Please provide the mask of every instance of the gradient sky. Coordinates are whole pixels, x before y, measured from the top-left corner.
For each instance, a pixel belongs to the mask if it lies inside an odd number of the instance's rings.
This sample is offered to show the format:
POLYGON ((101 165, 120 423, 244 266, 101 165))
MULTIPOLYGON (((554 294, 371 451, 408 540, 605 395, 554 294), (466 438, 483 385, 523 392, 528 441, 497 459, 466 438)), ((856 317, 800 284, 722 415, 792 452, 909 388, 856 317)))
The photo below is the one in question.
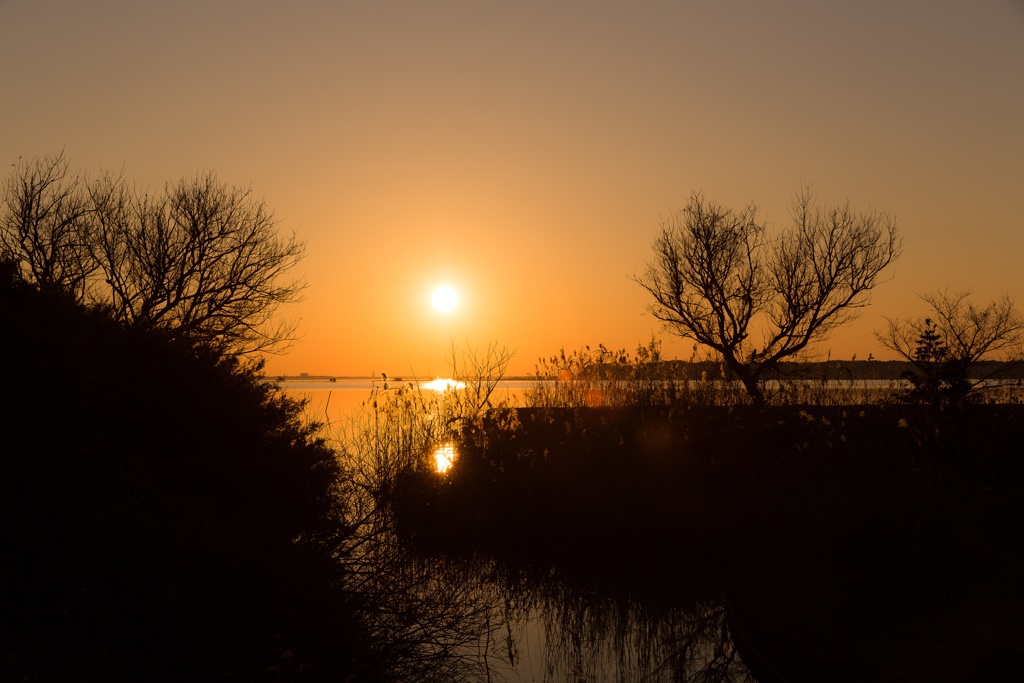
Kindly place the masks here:
POLYGON ((65 152, 75 169, 123 169, 141 185, 159 189, 167 181, 213 169, 224 182, 251 187, 309 246, 300 270, 309 283, 306 300, 284 312, 299 322, 304 341, 266 366, 270 374, 442 373, 449 341, 483 347, 495 341, 516 351, 512 372, 529 373, 539 357, 586 344, 633 348, 656 333, 670 356, 688 357, 692 344, 672 338, 645 311, 647 294, 628 277, 643 269, 659 219, 682 208, 693 189, 737 208, 753 200, 776 227, 788 224, 787 206, 803 181, 812 182, 820 201, 895 212, 906 249, 862 316, 822 346, 834 358, 885 356, 871 334, 885 317, 925 313, 916 293, 972 286, 980 303, 1006 292, 1024 304, 1024 4, 1019 0, 884 2, 294 2, 0 2, 0 161, 65 152), (443 283, 458 289, 463 301, 444 316, 430 306, 430 292, 443 283))

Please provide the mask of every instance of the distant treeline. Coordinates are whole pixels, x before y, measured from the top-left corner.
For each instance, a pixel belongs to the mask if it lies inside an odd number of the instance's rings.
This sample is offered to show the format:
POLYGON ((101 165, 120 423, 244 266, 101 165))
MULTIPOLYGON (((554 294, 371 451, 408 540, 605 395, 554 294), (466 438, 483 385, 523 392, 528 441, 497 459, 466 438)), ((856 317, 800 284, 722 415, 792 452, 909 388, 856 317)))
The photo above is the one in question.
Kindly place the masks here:
MULTIPOLYGON (((831 360, 815 362, 780 362, 778 372, 771 374, 768 379, 829 380, 899 380, 905 372, 915 372, 914 365, 907 361, 857 360, 831 360)), ((671 376, 690 379, 720 379, 724 373, 734 379, 724 365, 715 361, 702 361, 698 362, 671 360, 649 365, 660 376, 671 376)), ((275 381, 308 381, 369 380, 380 379, 380 376, 285 375, 267 377, 275 381)), ((970 379, 979 379, 989 376, 1003 364, 997 361, 980 361, 970 368, 966 376, 970 379)), ((1013 369, 999 376, 1004 379, 1024 379, 1024 367, 1013 369)), ((507 381, 528 381, 537 379, 536 375, 506 376, 507 381)), ((604 367, 609 376, 615 376, 618 365, 614 363, 605 363, 604 367)), ((392 381, 405 381, 400 377, 391 377, 392 381)), ((430 378, 413 378, 419 381, 430 378)))
MULTIPOLYGON (((915 372, 914 365, 907 361, 857 360, 830 360, 815 362, 781 362, 778 371, 769 375, 768 379, 829 380, 898 380, 907 372, 915 372)), ((718 379, 727 376, 734 379, 724 364, 714 361, 701 361, 697 362, 673 360, 651 364, 659 376, 692 379, 718 379)), ((1003 364, 996 361, 983 361, 977 363, 968 370, 967 376, 971 379, 979 379, 989 376, 1003 364)), ((1024 379, 1024 368, 1017 368, 999 376, 1005 379, 1024 379)), ((610 363, 604 365, 609 378, 615 375, 616 364, 610 363)), ((526 380, 535 379, 534 375, 508 378, 514 380, 526 380)))

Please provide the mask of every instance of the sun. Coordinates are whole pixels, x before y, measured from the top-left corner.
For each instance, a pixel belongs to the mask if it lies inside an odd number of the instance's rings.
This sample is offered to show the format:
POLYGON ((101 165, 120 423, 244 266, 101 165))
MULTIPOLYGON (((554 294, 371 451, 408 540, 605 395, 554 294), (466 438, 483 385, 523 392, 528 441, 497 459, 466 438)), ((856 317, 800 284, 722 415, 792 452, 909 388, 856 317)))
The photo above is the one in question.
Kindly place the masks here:
POLYGON ((435 290, 432 295, 431 299, 434 306, 438 311, 444 312, 448 312, 454 309, 458 303, 458 294, 451 287, 443 286, 435 290))

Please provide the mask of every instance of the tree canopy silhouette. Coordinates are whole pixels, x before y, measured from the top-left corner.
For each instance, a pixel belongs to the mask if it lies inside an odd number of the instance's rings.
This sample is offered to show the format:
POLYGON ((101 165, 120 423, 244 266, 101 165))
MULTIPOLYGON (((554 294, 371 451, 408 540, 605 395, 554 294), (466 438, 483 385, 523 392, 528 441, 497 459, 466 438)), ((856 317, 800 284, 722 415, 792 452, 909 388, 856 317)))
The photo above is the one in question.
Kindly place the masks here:
POLYGON ((99 267, 90 249, 92 209, 84 181, 79 175, 70 173, 68 161, 62 155, 18 163, 0 190, 0 258, 14 259, 27 279, 45 288, 55 288, 69 292, 79 299, 84 297, 87 280, 99 267))
POLYGON ((977 307, 970 301, 971 291, 939 291, 919 296, 933 311, 928 317, 887 319, 886 329, 874 332, 878 341, 915 365, 916 371, 909 376, 913 389, 906 395, 909 401, 955 407, 998 385, 999 381, 1024 364, 1024 320, 1010 297, 1005 295, 983 307, 977 307), (983 364, 985 369, 978 375, 971 371, 983 364))
POLYGON ((173 336, 208 343, 222 352, 238 354, 281 351, 294 337, 294 326, 277 318, 278 307, 301 300, 305 283, 287 275, 304 256, 304 245, 294 236, 281 238, 273 212, 248 189, 227 186, 211 172, 166 185, 162 194, 152 196, 133 187, 120 175, 105 173, 92 181, 71 173, 63 154, 18 164, 4 187, 0 209, 0 256, 20 262, 23 276, 42 287, 66 290, 78 300, 107 305, 118 319, 134 327, 166 329, 173 336))
POLYGON ((794 224, 774 235, 758 216, 755 204, 735 212, 695 191, 684 209, 662 223, 653 243, 655 256, 641 276, 633 278, 654 298, 648 309, 671 332, 707 346, 720 354, 728 368, 740 379, 755 404, 764 403, 763 380, 787 358, 799 355, 857 316, 885 268, 900 255, 902 244, 893 214, 885 212, 854 213, 847 204, 837 207, 818 207, 808 187, 795 197, 790 213, 794 224), (759 326, 761 338, 751 338, 759 326))

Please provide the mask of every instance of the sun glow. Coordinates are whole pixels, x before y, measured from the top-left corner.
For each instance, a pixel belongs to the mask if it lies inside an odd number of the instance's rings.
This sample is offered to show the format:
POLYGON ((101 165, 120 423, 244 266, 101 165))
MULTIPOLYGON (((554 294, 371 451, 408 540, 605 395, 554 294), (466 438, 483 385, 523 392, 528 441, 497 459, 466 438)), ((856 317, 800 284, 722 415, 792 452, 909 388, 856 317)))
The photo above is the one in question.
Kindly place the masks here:
POLYGON ((453 463, 455 456, 454 443, 448 442, 438 447, 434 454, 438 473, 445 473, 450 469, 453 463))
POLYGON ((458 303, 458 295, 456 291, 448 286, 444 286, 436 289, 433 293, 431 299, 434 306, 438 311, 444 312, 448 312, 454 309, 458 303))

